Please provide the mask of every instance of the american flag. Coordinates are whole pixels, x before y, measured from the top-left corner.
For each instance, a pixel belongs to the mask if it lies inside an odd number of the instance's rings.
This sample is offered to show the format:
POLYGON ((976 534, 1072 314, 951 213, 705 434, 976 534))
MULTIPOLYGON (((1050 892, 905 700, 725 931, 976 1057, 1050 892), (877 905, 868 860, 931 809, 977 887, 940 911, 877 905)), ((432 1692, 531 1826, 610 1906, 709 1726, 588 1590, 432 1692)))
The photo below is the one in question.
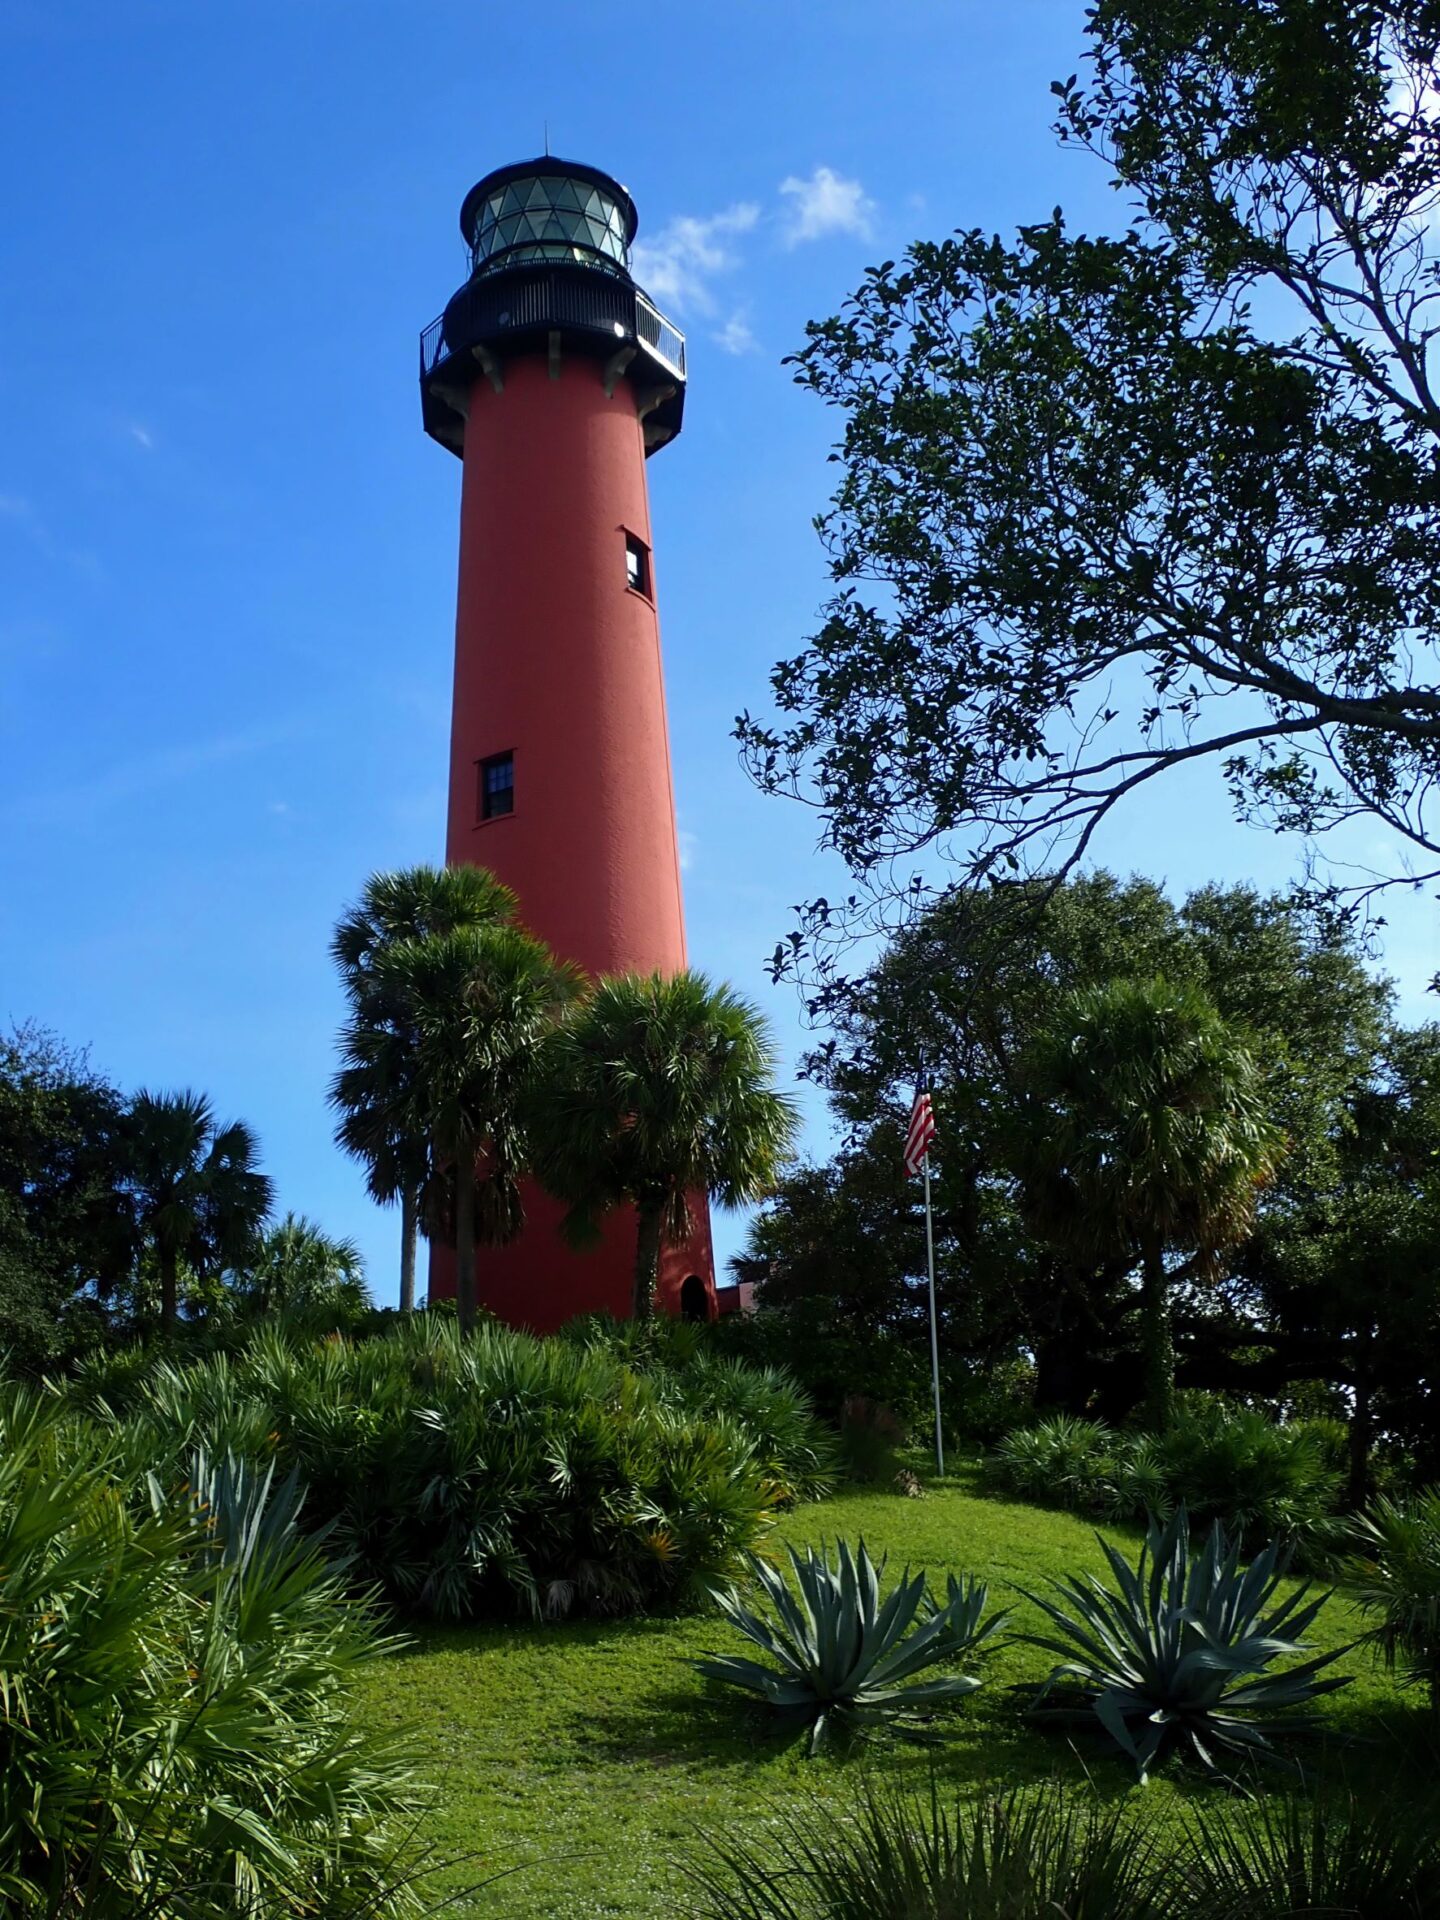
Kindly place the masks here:
POLYGON ((917 1088, 908 1126, 903 1155, 905 1169, 908 1177, 917 1177, 922 1171, 929 1147, 935 1135, 936 1125, 930 1095, 926 1089, 917 1088))

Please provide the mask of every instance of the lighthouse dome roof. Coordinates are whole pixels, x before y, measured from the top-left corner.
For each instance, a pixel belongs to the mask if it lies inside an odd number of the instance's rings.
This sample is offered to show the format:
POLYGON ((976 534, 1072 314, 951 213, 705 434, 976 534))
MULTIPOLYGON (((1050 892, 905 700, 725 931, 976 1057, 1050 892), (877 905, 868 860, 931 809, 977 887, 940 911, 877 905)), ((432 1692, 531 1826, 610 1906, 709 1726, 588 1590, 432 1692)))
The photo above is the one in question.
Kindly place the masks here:
POLYGON ((591 265, 622 274, 628 270, 630 246, 639 224, 634 202, 622 184, 598 168, 550 155, 497 168, 473 186, 462 204, 460 224, 478 272, 546 260, 591 265))

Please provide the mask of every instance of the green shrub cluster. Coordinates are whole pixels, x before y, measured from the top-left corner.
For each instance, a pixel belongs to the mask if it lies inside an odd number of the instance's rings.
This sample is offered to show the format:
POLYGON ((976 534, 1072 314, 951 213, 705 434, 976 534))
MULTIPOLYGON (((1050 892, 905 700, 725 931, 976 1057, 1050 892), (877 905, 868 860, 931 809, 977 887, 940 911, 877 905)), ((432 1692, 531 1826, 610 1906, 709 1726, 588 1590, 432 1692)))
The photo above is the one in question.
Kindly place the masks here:
POLYGON ((300 1527, 297 1482, 177 1444, 169 1471, 145 1472, 132 1465, 122 1436, 13 1384, 0 1388, 0 1905, 6 1913, 69 1920, 210 1920, 211 1915, 270 1920, 270 1915, 389 1916, 416 1911, 405 1839, 419 1810, 403 1750, 357 1725, 350 1704, 356 1670, 387 1646, 368 1607, 352 1598, 300 1527))
POLYGON ((1155 1819, 1056 1788, 946 1803, 934 1787, 926 1800, 871 1792, 852 1811, 818 1805, 753 1837, 718 1842, 689 1869, 701 1920, 1010 1920, 1318 1920, 1423 1920, 1432 1913, 1440 1865, 1440 1805, 1405 1793, 1368 1804, 1343 1793, 1268 1796, 1201 1811, 1189 1832, 1165 1828, 1155 1819))
POLYGON ((1263 1413, 1207 1399, 1188 1405, 1174 1426, 1164 1434, 1119 1433, 1098 1422, 1061 1416, 1014 1430, 1001 1441, 988 1462, 991 1475, 1001 1487, 1024 1498, 1118 1519, 1141 1519, 1148 1513, 1168 1515, 1183 1504, 1197 1523, 1219 1518, 1251 1543, 1281 1534, 1324 1539, 1343 1488, 1343 1432, 1325 1420, 1278 1423, 1263 1413))
POLYGON ((1390 1668, 1399 1672, 1406 1684, 1425 1688, 1432 1713, 1440 1719, 1440 1488, 1433 1488, 1399 1500, 1382 1497, 1353 1526, 1358 1551, 1349 1568, 1363 1612, 1374 1622, 1366 1639, 1390 1668))
POLYGON ((94 1357, 79 1369, 69 1391, 74 1402, 121 1424, 137 1459, 175 1462, 195 1442, 299 1473, 313 1516, 326 1523, 361 1585, 374 1585, 403 1612, 450 1620, 522 1611, 556 1618, 577 1611, 616 1613, 686 1604, 704 1597, 759 1543, 776 1508, 823 1485, 823 1441, 798 1393, 780 1376, 716 1358, 639 1372, 597 1342, 543 1340, 488 1324, 463 1341, 450 1323, 427 1318, 357 1344, 340 1337, 308 1342, 268 1330, 239 1352, 184 1365, 130 1351, 94 1357))

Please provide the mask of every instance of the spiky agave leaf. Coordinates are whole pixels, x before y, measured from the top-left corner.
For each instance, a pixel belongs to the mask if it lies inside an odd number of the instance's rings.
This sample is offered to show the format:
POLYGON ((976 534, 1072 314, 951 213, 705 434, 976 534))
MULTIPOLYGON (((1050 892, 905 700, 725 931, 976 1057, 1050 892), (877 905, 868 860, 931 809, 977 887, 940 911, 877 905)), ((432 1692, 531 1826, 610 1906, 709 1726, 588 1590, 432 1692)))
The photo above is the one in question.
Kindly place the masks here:
POLYGON ((772 1666, 740 1656, 713 1656, 693 1664, 708 1677, 755 1694, 773 1708, 810 1729, 810 1752, 817 1752, 830 1738, 837 1722, 851 1728, 964 1697, 981 1683, 973 1677, 946 1674, 918 1682, 917 1674, 978 1647, 1001 1627, 1003 1615, 985 1619, 988 1591, 982 1583, 950 1581, 945 1602, 930 1599, 925 1572, 905 1575, 882 1599, 883 1560, 877 1568, 861 1540, 854 1554, 842 1539, 831 1562, 823 1549, 789 1550, 795 1590, 776 1567, 751 1556, 749 1570, 771 1606, 771 1617, 750 1607, 734 1591, 719 1595, 720 1610, 729 1623, 772 1661, 772 1666))
POLYGON ((1032 1709, 1041 1718, 1073 1711, 1048 1704, 1055 1689, 1068 1684, 1146 1778, 1157 1762, 1176 1749, 1214 1769, 1217 1753, 1271 1753, 1270 1732, 1305 1730, 1312 1722, 1291 1711, 1349 1683, 1347 1677, 1318 1678, 1347 1648, 1311 1657, 1304 1636, 1330 1595, 1312 1596, 1308 1584, 1282 1595, 1290 1554, 1274 1542, 1242 1569, 1239 1547, 1216 1522, 1197 1554, 1192 1549, 1188 1516, 1183 1507, 1166 1524, 1152 1519, 1136 1568, 1111 1544, 1100 1541, 1113 1577, 1113 1588, 1091 1575, 1056 1582, 1059 1601, 1029 1594, 1057 1631, 1019 1637, 1060 1657, 1032 1709), (1300 1663, 1272 1673, 1271 1663, 1284 1659, 1300 1663))

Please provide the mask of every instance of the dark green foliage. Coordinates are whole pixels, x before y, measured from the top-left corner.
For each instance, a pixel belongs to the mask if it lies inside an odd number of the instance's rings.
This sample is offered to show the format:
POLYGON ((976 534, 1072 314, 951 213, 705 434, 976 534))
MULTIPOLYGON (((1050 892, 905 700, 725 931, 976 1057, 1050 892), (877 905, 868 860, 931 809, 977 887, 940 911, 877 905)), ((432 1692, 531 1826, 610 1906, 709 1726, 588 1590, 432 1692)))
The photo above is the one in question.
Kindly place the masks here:
POLYGON ((794 1103, 774 1087, 778 1061, 768 1027, 759 1012, 727 988, 688 970, 672 976, 629 974, 601 980, 547 1036, 538 1061, 531 1122, 536 1145, 534 1166, 544 1186, 566 1204, 565 1229, 578 1246, 594 1240, 603 1217, 616 1207, 634 1206, 637 1226, 632 1318, 650 1316, 662 1242, 681 1243, 691 1231, 690 1196, 702 1192, 721 1207, 745 1206, 769 1193, 793 1142, 798 1122, 794 1103))
POLYGON ((1185 1868, 1182 1910, 1201 1920, 1431 1920, 1440 1883, 1440 1807, 1429 1784, 1406 1779, 1384 1797, 1362 1800, 1334 1790, 1310 1798, 1269 1793, 1199 1810, 1197 1836, 1185 1868))
MULTIPOLYGON (((342 1039, 347 1064, 332 1089, 332 1101, 352 1121, 370 1099, 380 1103, 384 1138, 405 1141, 407 1169, 418 1151, 430 1172, 425 1186, 426 1232, 455 1246, 457 1315, 463 1332, 476 1321, 475 1253, 477 1244, 502 1245, 516 1237, 525 1221, 519 1181, 531 1162, 526 1112, 540 1039, 582 987, 578 969, 555 958, 543 944, 515 925, 471 923, 419 937, 386 942, 377 949, 360 1007, 342 1039), (350 1074, 359 1074, 365 1092, 350 1087, 350 1074)), ((359 1139, 350 1139, 352 1151, 365 1151, 359 1139)))
POLYGON ((1329 1596, 1310 1598, 1308 1586, 1283 1593, 1289 1557, 1273 1543, 1242 1568, 1240 1549, 1216 1522, 1197 1551, 1192 1549, 1188 1516, 1182 1506, 1168 1523, 1152 1522, 1135 1569, 1114 1546, 1101 1542, 1115 1583, 1110 1587, 1092 1576, 1056 1582, 1058 1601, 1030 1595, 1050 1620, 1053 1633, 1022 1635, 1029 1642, 1062 1657, 1035 1703, 1037 1718, 1073 1719, 1078 1711, 1092 1716, 1134 1763, 1141 1780, 1174 1752, 1216 1770, 1221 1759, 1268 1754, 1273 1733, 1305 1731, 1310 1723, 1290 1711, 1349 1683, 1343 1678, 1317 1676, 1339 1656, 1336 1651, 1309 1657, 1303 1637, 1329 1596), (1300 1662, 1281 1671, 1269 1671, 1280 1658, 1300 1662))
POLYGON ((988 1463, 990 1474, 1002 1486, 1022 1497, 1116 1518, 1143 1519, 1149 1511, 1167 1517, 1183 1504, 1196 1524, 1220 1519, 1251 1545, 1282 1534, 1307 1538, 1324 1536, 1338 1505, 1343 1483, 1334 1428, 1316 1421, 1279 1422, 1267 1414, 1197 1397, 1187 1399, 1175 1424, 1163 1435, 1117 1432, 1100 1423, 1060 1416, 1012 1431, 998 1446, 988 1463))
POLYGON ((1360 1606, 1376 1623, 1367 1638, 1391 1668, 1400 1670, 1409 1683, 1426 1688, 1431 1711, 1440 1717, 1440 1489, 1432 1489, 1403 1500, 1380 1499, 1353 1524, 1361 1555, 1350 1569, 1360 1606))
POLYGON ((513 925, 519 908, 515 896, 484 868, 462 863, 444 867, 425 865, 371 875, 359 901, 338 921, 330 947, 348 1003, 348 1018, 339 1042, 342 1065, 332 1081, 329 1098, 335 1114, 337 1143, 366 1166, 368 1191, 381 1205, 399 1201, 401 1208, 401 1311, 414 1310, 416 1235, 426 1188, 440 1172, 433 1163, 429 1132, 416 1124, 415 1103, 419 1033, 404 979, 395 982, 386 963, 398 947, 471 930, 513 925))
POLYGON ((899 1452, 906 1439, 905 1427, 889 1407, 860 1395, 847 1396, 841 1408, 838 1443, 846 1480, 860 1484, 892 1484, 900 1467, 899 1452))
POLYGON ((273 1183, 257 1169, 258 1147, 251 1129, 241 1121, 219 1122, 208 1097, 190 1090, 158 1094, 143 1089, 128 1104, 123 1141, 126 1183, 135 1196, 136 1220, 158 1274, 160 1318, 165 1327, 172 1330, 179 1316, 181 1272, 209 1279, 249 1261, 273 1199, 273 1183))
POLYGON ((765 1842, 722 1838, 691 1872, 701 1891, 703 1920, 1058 1920, 1168 1920, 1177 1912, 1164 1885, 1164 1858, 1147 1827, 1088 1801, 1068 1801, 1057 1791, 1037 1796, 1008 1795, 945 1806, 933 1786, 928 1801, 871 1793, 844 1822, 825 1809, 787 1819, 765 1842))
POLYGON ((1011 1432, 1002 1440, 988 1462, 991 1473, 1001 1486, 1026 1499, 1084 1510, 1099 1507, 1112 1480, 1118 1437, 1102 1424, 1061 1414, 1011 1432))
POLYGON ((1251 1037, 1227 1024, 1204 993, 1157 978, 1113 981, 1066 997, 1029 1043, 1019 1067, 1022 1096, 1008 1149, 1024 1212, 1036 1232, 1083 1267, 1116 1260, 1139 1271, 1138 1334, 1150 1424, 1163 1429, 1173 1420, 1175 1369, 1171 1300, 1179 1272, 1214 1273, 1220 1254, 1242 1239, 1252 1224, 1261 1190, 1273 1180, 1282 1148, 1251 1037))
POLYGON ((1429 1920, 1440 1870, 1440 1810, 1431 1797, 1397 1794, 1370 1804, 1333 1791, 1310 1798, 1272 1794, 1201 1807, 1193 1837, 1164 1832, 1143 1818, 1054 1787, 944 1806, 934 1786, 927 1799, 870 1793, 842 1818, 825 1806, 787 1819, 765 1840, 720 1837, 690 1869, 703 1920, 1371 1920, 1429 1920))
POLYGON ((245 1269, 236 1278, 232 1296, 239 1311, 260 1315, 280 1313, 318 1323, 327 1330, 362 1324, 372 1309, 361 1256, 355 1241, 329 1235, 313 1222, 292 1212, 263 1235, 245 1269))
POLYGON ((1300 1535, 1323 1530, 1326 1518, 1336 1510, 1344 1486, 1332 1427, 1305 1420, 1282 1425, 1267 1413, 1202 1401, 1189 1407, 1170 1433, 1132 1447, 1117 1479, 1115 1509, 1140 1518, 1156 1474, 1164 1479, 1167 1508, 1184 1504, 1197 1524, 1219 1519, 1251 1544, 1279 1534, 1300 1535))
POLYGON ((600 1351, 483 1325, 466 1341, 452 1325, 424 1318, 358 1344, 337 1336, 312 1342, 264 1332, 237 1353, 182 1366, 161 1360, 141 1367, 130 1354, 96 1357, 82 1368, 72 1391, 80 1404, 119 1418, 139 1458, 173 1459, 195 1440, 300 1472, 312 1517, 329 1524, 359 1583, 377 1585, 401 1611, 450 1620, 513 1614, 619 1613, 693 1603, 731 1574, 764 1534, 777 1503, 820 1484, 821 1443, 794 1391, 778 1378, 752 1380, 730 1362, 653 1381, 600 1351))
POLYGON ((86 1057, 32 1024, 0 1037, 0 1344, 14 1363, 37 1369, 98 1335, 105 1321, 101 1303, 124 1285, 136 1252, 134 1211, 123 1181, 124 1104, 118 1092, 91 1068, 86 1057))
POLYGON ((806 1394, 785 1369, 747 1361, 715 1349, 711 1327, 664 1316, 638 1322, 597 1316, 571 1322, 560 1337, 588 1349, 599 1349, 643 1375, 660 1403, 693 1415, 722 1417, 734 1422, 748 1436, 773 1479, 773 1493, 780 1502, 824 1497, 836 1473, 835 1451, 825 1430, 817 1422, 806 1394))
POLYGON ((882 1599, 883 1564, 872 1564, 862 1539, 854 1555, 844 1541, 837 1543, 834 1562, 824 1550, 789 1554, 798 1594, 793 1596, 781 1571, 752 1556, 749 1570, 769 1601, 773 1617, 752 1610, 732 1591, 718 1595, 723 1617, 771 1659, 772 1665, 736 1656, 712 1657, 696 1664, 703 1675, 757 1695, 786 1719, 808 1731, 812 1755, 842 1730, 850 1731, 954 1701, 980 1686, 979 1680, 951 1674, 920 1681, 915 1677, 936 1664, 950 1663, 978 1649, 1004 1625, 1004 1615, 985 1615, 989 1589, 982 1583, 949 1577, 943 1603, 930 1599, 925 1573, 908 1574, 882 1599))
POLYGON ((350 1703, 357 1672, 389 1644, 300 1530, 296 1482, 185 1446, 153 1475, 129 1466, 119 1439, 55 1403, 5 1385, 0 1393, 0 1890, 6 1913, 58 1920, 221 1920, 280 1920, 281 1915, 378 1916, 414 1912, 404 1842, 421 1803, 394 1740, 360 1731, 350 1703))
POLYGON ((809 1055, 805 1071, 828 1091, 846 1143, 831 1164, 789 1175, 755 1224, 742 1270, 759 1283, 757 1324, 725 1334, 759 1344, 796 1370, 832 1419, 850 1392, 888 1401, 911 1421, 923 1416, 928 1384, 923 1215, 898 1158, 917 1050, 926 1059, 941 1124, 933 1161, 940 1338, 948 1426, 991 1441, 1036 1407, 1121 1422, 1139 1399, 1137 1259, 1129 1249, 1089 1258, 1045 1240, 1028 1225, 1010 1151, 1027 1099, 1021 1065, 1067 993, 1154 973, 1207 996, 1227 1024, 1250 1032, 1267 1118, 1283 1130, 1287 1152, 1260 1200, 1256 1233, 1226 1258, 1225 1277, 1171 1255, 1179 1385, 1285 1398, 1294 1383, 1322 1379, 1348 1387, 1362 1359, 1360 1306, 1376 1306, 1368 1350, 1378 1370, 1374 1417, 1413 1450, 1425 1437, 1422 1400, 1399 1360, 1434 1341, 1435 1262, 1425 1263, 1426 1219, 1397 1207, 1392 1175, 1366 1208, 1367 1228, 1340 1235, 1342 1198, 1375 1188, 1376 1150, 1356 1159, 1360 1139, 1385 1138, 1386 1164, 1423 1183, 1439 1142, 1434 1036, 1387 1032, 1388 984, 1367 971, 1355 938, 1291 902, 1243 887, 1205 887, 1174 903, 1154 883, 1097 873, 979 896, 961 892, 915 917, 861 981, 833 981, 817 1002, 832 1035, 809 1055), (999 1408, 974 1390, 987 1377, 1004 1386, 999 1408))

